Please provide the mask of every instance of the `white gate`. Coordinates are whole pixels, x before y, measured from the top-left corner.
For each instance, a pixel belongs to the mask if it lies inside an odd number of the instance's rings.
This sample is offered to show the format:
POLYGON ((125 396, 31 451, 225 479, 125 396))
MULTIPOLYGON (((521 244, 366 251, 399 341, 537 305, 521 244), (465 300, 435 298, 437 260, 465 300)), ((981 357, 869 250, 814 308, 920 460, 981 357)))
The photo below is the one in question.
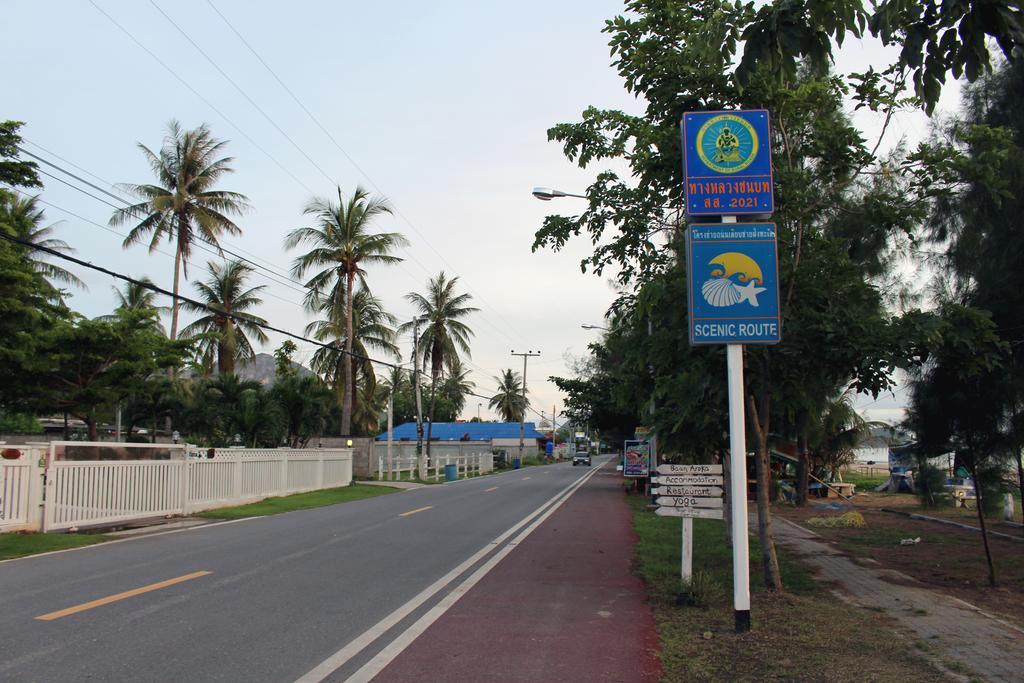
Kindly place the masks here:
POLYGON ((28 446, 12 446, 2 445, 0 449, 5 456, 0 462, 0 532, 14 531, 38 528, 39 491, 43 469, 38 465, 43 450, 28 446))

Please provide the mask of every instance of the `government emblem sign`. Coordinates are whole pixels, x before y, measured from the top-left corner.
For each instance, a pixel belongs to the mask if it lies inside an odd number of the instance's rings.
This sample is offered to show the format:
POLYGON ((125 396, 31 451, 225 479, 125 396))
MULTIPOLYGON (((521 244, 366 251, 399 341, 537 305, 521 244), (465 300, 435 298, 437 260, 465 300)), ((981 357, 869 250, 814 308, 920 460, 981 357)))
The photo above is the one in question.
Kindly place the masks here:
POLYGON ((727 112, 689 112, 682 117, 682 133, 687 211, 691 215, 716 215, 771 214, 774 208, 768 110, 742 110, 727 112))

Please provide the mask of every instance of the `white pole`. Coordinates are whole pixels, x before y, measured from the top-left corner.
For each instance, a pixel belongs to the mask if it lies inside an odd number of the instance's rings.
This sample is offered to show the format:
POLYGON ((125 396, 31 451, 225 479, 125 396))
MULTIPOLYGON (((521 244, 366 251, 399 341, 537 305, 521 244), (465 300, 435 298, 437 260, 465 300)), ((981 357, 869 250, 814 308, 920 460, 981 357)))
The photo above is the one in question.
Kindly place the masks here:
POLYGON ((389 393, 388 406, 388 418, 387 441, 387 458, 389 479, 393 479, 393 455, 392 451, 393 437, 393 397, 394 387, 392 387, 389 393))
POLYGON ((735 632, 745 632, 750 630, 749 544, 748 529, 745 426, 744 412, 743 344, 727 344, 727 361, 730 443, 730 491, 733 555, 735 632))
POLYGON ((693 520, 689 517, 682 517, 682 541, 681 564, 681 578, 684 584, 688 586, 692 579, 692 562, 693 520))

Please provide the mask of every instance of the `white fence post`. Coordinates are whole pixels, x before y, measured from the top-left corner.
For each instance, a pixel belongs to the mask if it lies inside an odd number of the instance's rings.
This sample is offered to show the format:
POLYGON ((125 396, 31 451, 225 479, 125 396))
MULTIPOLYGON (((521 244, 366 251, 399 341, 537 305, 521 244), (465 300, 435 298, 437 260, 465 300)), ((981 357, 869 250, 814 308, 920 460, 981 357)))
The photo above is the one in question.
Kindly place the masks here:
POLYGON ((179 486, 181 514, 186 515, 191 513, 190 498, 191 462, 187 451, 185 451, 181 466, 179 476, 179 486))

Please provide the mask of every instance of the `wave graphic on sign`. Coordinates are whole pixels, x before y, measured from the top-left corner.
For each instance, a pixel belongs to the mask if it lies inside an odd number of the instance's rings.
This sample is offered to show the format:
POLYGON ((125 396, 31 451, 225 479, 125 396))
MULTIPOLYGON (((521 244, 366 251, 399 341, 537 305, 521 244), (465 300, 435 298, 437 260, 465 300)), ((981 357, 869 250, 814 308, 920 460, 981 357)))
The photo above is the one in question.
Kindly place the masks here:
POLYGON ((717 307, 729 307, 745 301, 755 308, 759 306, 757 295, 765 291, 764 287, 756 286, 764 283, 763 273, 755 261, 744 253, 728 252, 717 256, 708 263, 715 266, 711 272, 712 277, 703 284, 701 290, 703 297, 708 304, 717 307), (742 287, 732 280, 733 275, 742 283, 746 283, 742 287))

